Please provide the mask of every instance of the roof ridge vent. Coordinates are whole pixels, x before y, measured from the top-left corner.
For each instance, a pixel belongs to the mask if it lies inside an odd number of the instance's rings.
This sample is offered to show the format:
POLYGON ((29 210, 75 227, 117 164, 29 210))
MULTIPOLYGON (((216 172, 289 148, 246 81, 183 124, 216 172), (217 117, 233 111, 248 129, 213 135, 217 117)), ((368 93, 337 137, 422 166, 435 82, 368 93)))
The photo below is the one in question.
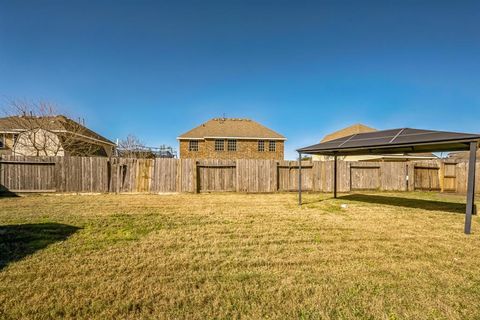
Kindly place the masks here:
POLYGON ((216 121, 249 121, 251 122, 252 120, 248 118, 231 118, 217 117, 219 118, 214 118, 211 120, 216 121))

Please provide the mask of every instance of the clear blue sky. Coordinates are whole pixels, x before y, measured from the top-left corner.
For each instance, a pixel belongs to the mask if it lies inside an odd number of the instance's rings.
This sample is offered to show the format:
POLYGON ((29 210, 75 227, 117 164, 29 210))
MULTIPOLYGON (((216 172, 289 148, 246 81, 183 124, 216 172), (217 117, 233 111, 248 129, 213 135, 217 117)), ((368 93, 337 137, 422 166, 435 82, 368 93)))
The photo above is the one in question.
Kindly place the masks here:
POLYGON ((318 141, 325 134, 353 123, 360 122, 381 129, 404 126, 480 133, 480 1, 280 1, 92 1, 0 1, 0 95, 11 98, 44 99, 57 103, 69 115, 85 118, 88 126, 113 140, 134 133, 152 147, 165 143, 177 146, 175 137, 210 118, 219 116, 252 118, 287 136, 286 157, 293 158, 295 149, 318 141))

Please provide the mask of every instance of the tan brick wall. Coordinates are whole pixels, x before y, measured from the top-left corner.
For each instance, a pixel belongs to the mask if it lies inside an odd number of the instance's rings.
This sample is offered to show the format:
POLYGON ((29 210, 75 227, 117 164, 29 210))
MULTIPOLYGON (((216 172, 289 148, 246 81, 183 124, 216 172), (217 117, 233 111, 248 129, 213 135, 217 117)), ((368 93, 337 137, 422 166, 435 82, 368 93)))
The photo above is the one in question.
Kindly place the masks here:
POLYGON ((261 152, 258 151, 258 140, 241 140, 237 139, 237 151, 227 151, 227 140, 224 144, 226 150, 222 151, 215 151, 215 139, 210 139, 206 140, 198 140, 199 149, 197 152, 189 151, 188 147, 190 142, 187 140, 180 140, 179 146, 180 158, 214 159, 263 159, 284 160, 284 141, 276 140, 276 152, 268 152, 268 140, 266 140, 265 147, 267 151, 261 152))

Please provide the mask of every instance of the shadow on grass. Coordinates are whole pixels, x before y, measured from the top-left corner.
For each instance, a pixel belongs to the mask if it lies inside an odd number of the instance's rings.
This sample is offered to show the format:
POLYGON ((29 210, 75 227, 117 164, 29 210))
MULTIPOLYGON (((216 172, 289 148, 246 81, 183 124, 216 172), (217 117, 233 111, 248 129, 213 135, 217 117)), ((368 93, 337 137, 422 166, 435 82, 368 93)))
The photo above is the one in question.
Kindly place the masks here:
POLYGON ((302 199, 302 205, 316 204, 318 203, 325 202, 325 201, 333 199, 333 197, 329 198, 321 199, 316 199, 308 200, 302 199))
POLYGON ((417 199, 397 197, 391 196, 375 195, 353 194, 341 196, 337 199, 340 199, 370 203, 396 206, 409 208, 413 208, 436 211, 442 211, 456 213, 465 213, 465 204, 460 203, 437 201, 431 200, 417 199))
POLYGON ((6 189, 1 185, 0 186, 0 198, 5 197, 3 198, 12 197, 19 197, 18 194, 17 194, 6 189))
POLYGON ((52 223, 42 223, 40 224, 32 224, 4 225, 0 226, 0 270, 2 269, 10 263, 17 261, 46 247, 53 243, 65 240, 80 228, 64 224, 52 223))

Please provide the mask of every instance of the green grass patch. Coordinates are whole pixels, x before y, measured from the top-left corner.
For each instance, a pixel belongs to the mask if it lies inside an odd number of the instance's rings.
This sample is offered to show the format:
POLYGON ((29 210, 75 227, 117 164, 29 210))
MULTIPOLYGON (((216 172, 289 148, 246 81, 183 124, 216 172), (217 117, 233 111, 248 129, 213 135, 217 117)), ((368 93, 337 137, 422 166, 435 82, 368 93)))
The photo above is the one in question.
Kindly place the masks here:
POLYGON ((299 208, 295 194, 221 194, 54 196, 35 196, 0 199, 0 319, 153 319, 228 319, 232 318, 269 319, 480 319, 480 275, 478 271, 480 236, 479 217, 474 217, 471 237, 463 234, 464 196, 433 193, 382 193, 341 195, 337 200, 326 194, 304 194, 305 205, 299 208))

